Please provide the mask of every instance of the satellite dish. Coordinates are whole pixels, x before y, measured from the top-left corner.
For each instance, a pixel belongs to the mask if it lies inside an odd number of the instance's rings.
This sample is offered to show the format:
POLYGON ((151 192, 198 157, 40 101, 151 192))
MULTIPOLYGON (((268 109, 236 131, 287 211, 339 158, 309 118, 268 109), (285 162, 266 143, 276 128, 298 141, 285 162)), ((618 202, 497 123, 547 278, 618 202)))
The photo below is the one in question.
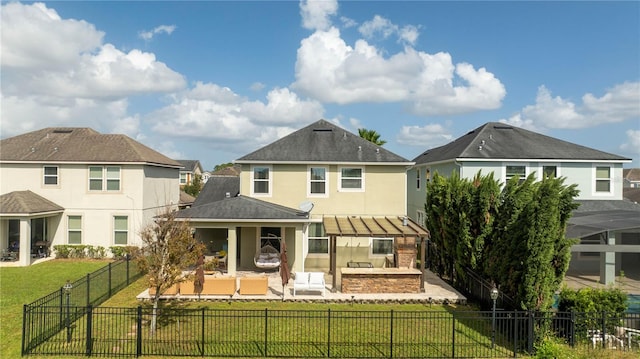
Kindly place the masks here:
POLYGON ((314 206, 313 202, 306 201, 301 203, 300 202, 299 209, 303 212, 308 213, 312 210, 314 206))

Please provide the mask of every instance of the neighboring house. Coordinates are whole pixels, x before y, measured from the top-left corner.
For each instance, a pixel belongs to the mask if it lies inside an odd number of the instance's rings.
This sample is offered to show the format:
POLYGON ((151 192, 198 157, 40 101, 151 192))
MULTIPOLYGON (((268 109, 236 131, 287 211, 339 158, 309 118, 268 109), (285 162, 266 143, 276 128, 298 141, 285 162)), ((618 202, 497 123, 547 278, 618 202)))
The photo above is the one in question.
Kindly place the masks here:
MULTIPOLYGON (((189 219, 196 230, 196 237, 206 243, 211 250, 228 249, 228 271, 233 274, 238 268, 255 269, 254 256, 267 244, 280 250, 280 240, 286 241, 289 262, 295 272, 315 269, 335 273, 337 267, 345 267, 348 261, 364 261, 380 268, 389 257, 397 256, 397 242, 409 237, 416 239, 426 239, 427 231, 406 218, 406 169, 412 162, 324 120, 320 120, 234 161, 241 167, 240 176, 212 176, 192 207, 179 212, 178 216, 189 219)), ((415 250, 413 256, 407 260, 415 262, 415 250)))
POLYGON ((198 160, 176 160, 184 167, 180 171, 180 180, 179 182, 181 187, 191 184, 196 175, 202 176, 203 172, 202 166, 198 160))
POLYGON ((539 180, 544 176, 566 177, 565 184, 576 184, 580 192, 577 201, 582 205, 575 211, 566 236, 581 239, 581 244, 572 247, 571 266, 588 271, 599 271, 602 283, 611 283, 619 270, 636 268, 640 257, 640 238, 637 232, 640 227, 640 207, 623 199, 623 164, 632 161, 627 158, 578 145, 502 123, 487 123, 446 145, 428 150, 414 159, 415 164, 407 173, 408 189, 407 214, 423 225, 425 215, 426 185, 435 173, 448 177, 455 172, 462 178, 472 178, 480 171, 485 175, 493 172, 495 178, 502 183, 515 176, 523 179, 533 172, 539 180))
POLYGON ((640 168, 632 168, 628 169, 623 169, 624 187, 627 188, 640 188, 640 168))
POLYGON ((99 133, 89 128, 45 128, 0 141, 0 248, 5 249, 18 241, 20 265, 29 265, 37 249, 53 250, 53 245, 68 244, 77 244, 107 247, 141 244, 138 234, 142 226, 168 206, 176 207, 179 202, 179 163, 124 135, 99 133))

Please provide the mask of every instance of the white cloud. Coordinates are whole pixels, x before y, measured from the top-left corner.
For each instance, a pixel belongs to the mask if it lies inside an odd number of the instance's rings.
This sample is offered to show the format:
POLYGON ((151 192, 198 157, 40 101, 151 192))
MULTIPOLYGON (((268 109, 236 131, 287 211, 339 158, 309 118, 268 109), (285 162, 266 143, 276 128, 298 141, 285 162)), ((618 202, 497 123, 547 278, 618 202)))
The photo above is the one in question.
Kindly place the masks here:
POLYGON ((582 104, 577 104, 559 96, 553 97, 550 90, 543 86, 539 87, 535 105, 525 106, 519 113, 504 121, 514 125, 525 124, 527 128, 532 129, 554 128, 573 129, 587 128, 608 123, 616 123, 640 117, 640 82, 628 82, 616 85, 599 98, 589 93, 582 96, 582 104))
POLYGON ((253 91, 260 91, 264 89, 266 85, 260 82, 255 82, 251 84, 250 89, 253 91))
MULTIPOLYGON (((296 72, 296 80, 292 85, 293 89, 324 102, 343 104, 363 102, 405 102, 409 110, 418 115, 452 114, 499 108, 506 93, 504 86, 494 75, 483 68, 476 70, 472 65, 464 63, 453 64, 450 54, 445 53, 429 54, 417 51, 407 46, 404 50, 385 58, 379 50, 362 39, 355 42, 355 47, 347 45, 336 28, 332 28, 327 31, 318 31, 302 41, 297 53, 296 72)), ((371 31, 380 26, 372 24, 371 31)))
POLYGON ((173 33, 174 30, 175 32, 176 26, 174 25, 161 25, 149 31, 140 31, 138 35, 138 36, 146 41, 148 41, 152 39, 156 34, 165 33, 169 35, 173 33))
POLYGON ((389 20, 376 14, 372 20, 364 22, 358 29, 361 34, 367 39, 375 38, 379 33, 383 40, 393 35, 398 36, 400 40, 412 45, 416 42, 419 35, 417 27, 410 25, 401 28, 397 25, 394 24, 389 20))
POLYGON ((631 153, 635 158, 633 159, 638 160, 640 157, 640 130, 635 130, 631 129, 626 131, 627 138, 625 143, 623 143, 620 147, 621 150, 627 153, 631 153))
POLYGON ((349 28, 357 26, 358 24, 356 21, 350 18, 343 16, 341 16, 340 19, 343 28, 349 28))
POLYGON ((304 28, 312 30, 323 30, 328 29, 331 25, 330 16, 337 14, 338 6, 337 0, 304 0, 300 2, 300 11, 302 19, 302 24, 304 28))
POLYGON ((42 119, 47 119, 47 125, 89 126, 99 129, 111 121, 123 121, 127 117, 128 95, 169 92, 184 89, 185 83, 183 76, 170 69, 163 63, 157 61, 154 54, 134 49, 126 53, 107 43, 101 43, 104 35, 88 22, 61 18, 56 11, 40 3, 30 4, 11 3, 2 6, 2 30, 1 34, 2 64, 2 107, 1 120, 3 137, 42 127, 42 119))
POLYGON ((252 101, 238 95, 228 88, 209 83, 197 83, 194 87, 173 97, 173 103, 155 112, 148 117, 153 123, 153 131, 168 135, 210 139, 222 144, 246 148, 248 144, 252 147, 270 142, 305 124, 322 118, 324 109, 316 101, 302 100, 294 93, 286 89, 274 89, 267 94, 266 102, 252 101))
POLYGON ((439 124, 428 124, 424 126, 403 126, 397 137, 397 141, 401 144, 415 146, 419 146, 423 148, 432 148, 440 146, 450 142, 453 138, 449 131, 439 124))

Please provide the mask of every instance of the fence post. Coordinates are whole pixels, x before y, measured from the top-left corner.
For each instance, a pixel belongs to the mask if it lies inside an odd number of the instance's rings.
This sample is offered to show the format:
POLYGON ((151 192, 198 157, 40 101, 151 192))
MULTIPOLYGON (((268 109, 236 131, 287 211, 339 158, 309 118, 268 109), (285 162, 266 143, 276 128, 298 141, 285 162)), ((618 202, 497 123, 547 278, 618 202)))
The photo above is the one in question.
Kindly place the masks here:
POLYGON ((394 312, 393 308, 390 312, 390 353, 389 358, 393 358, 393 332, 394 326, 393 328, 394 320, 394 312))
POLYGON ((605 349, 606 347, 605 339, 606 337, 606 311, 602 311, 601 326, 601 330, 602 348, 605 349))
POLYGON ((515 358, 517 357, 518 339, 519 324, 518 321, 519 312, 517 310, 515 311, 514 312, 514 319, 513 328, 514 334, 513 338, 514 342, 513 351, 513 357, 515 358))
POLYGON ((570 314, 570 318, 569 337, 570 335, 569 342, 571 347, 574 348, 575 346, 575 321, 576 321, 575 317, 575 313, 572 308, 570 314))
POLYGON ((87 308, 87 314, 86 335, 86 356, 91 356, 92 354, 92 316, 93 308, 90 304, 87 308))
POLYGON ((125 258, 126 260, 126 283, 128 287, 130 283, 130 270, 129 272, 130 266, 129 267, 130 261, 130 257, 128 253, 125 258))
POLYGON ((455 358, 455 332, 456 314, 454 310, 452 317, 452 358, 455 358))
POLYGON ((140 357, 142 354, 142 306, 139 305, 137 309, 137 321, 136 336, 137 334, 136 343, 136 357, 140 357))
POLYGON ((27 304, 23 305, 23 318, 22 333, 21 352, 21 356, 24 356, 26 353, 26 347, 25 349, 26 341, 26 333, 27 319, 26 321, 27 313, 27 306, 28 308, 27 304))
POLYGON ((87 274, 86 283, 87 281, 86 298, 86 306, 88 306, 91 304, 90 297, 90 287, 91 275, 89 274, 87 274))
POLYGON ((63 304, 64 295, 64 291, 62 287, 61 287, 59 291, 59 299, 60 297, 59 310, 60 316, 59 321, 60 325, 60 329, 61 331, 64 327, 64 321, 63 308, 64 302, 63 304))
POLYGON ((533 354, 534 342, 535 338, 534 337, 534 316, 532 311, 528 311, 528 324, 527 322, 528 330, 527 350, 529 354, 533 354))
POLYGON ((327 324, 328 322, 327 333, 327 356, 330 357, 331 357, 331 344, 330 346, 331 340, 331 310, 332 309, 328 308, 328 317, 327 324))
POLYGON ((268 308, 265 308, 264 315, 264 356, 267 357, 268 355, 267 351, 268 331, 268 308))
POLYGON ((109 262, 108 265, 108 297, 111 298, 112 294, 112 262, 109 262))
POLYGON ((201 349, 201 356, 205 357, 204 356, 204 352, 205 352, 204 348, 205 344, 205 309, 203 306, 202 310, 202 314, 201 317, 202 321, 201 330, 202 328, 201 335, 202 344, 201 349))

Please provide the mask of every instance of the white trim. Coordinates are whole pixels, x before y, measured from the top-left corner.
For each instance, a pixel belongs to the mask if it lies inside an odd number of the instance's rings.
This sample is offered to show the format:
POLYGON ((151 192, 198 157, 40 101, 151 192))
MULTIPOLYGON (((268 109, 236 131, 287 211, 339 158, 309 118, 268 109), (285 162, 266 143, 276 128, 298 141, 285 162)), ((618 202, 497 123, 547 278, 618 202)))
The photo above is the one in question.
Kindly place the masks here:
POLYGON ((504 162, 502 165, 501 170, 502 168, 502 174, 501 178, 504 183, 505 183, 510 179, 508 178, 507 177, 507 167, 510 166, 524 167, 525 171, 524 176, 520 179, 523 181, 527 178, 530 173, 530 170, 529 163, 519 162, 504 162))
POLYGON ((70 245, 74 245, 83 244, 84 242, 84 222, 85 222, 82 214, 67 214, 66 216, 65 227, 66 233, 65 235, 66 239, 65 244, 70 245), (79 232, 80 234, 80 243, 70 243, 69 240, 69 234, 71 229, 69 227, 69 221, 70 217, 79 217, 80 219, 80 230, 74 229, 73 228, 74 232, 79 232))
POLYGON ((273 175, 274 173, 271 165, 252 165, 250 175, 250 193, 252 197, 272 197, 273 181, 273 175), (266 168, 268 171, 268 179, 266 180, 262 179, 258 179, 258 181, 267 182, 268 186, 268 190, 267 193, 257 193, 254 191, 255 185, 255 180, 254 176, 256 168, 266 168))
MULTIPOLYGON (((365 192, 365 166, 339 166, 338 169, 338 192, 365 192), (342 188, 342 169, 359 169, 361 172, 360 181, 361 179, 361 184, 360 188, 342 188)), ((356 179, 355 177, 352 179, 356 179)))
MULTIPOLYGON (((85 165, 101 166, 108 165, 116 165, 120 166, 131 165, 145 165, 154 167, 158 167, 180 169, 184 166, 176 165, 171 165, 158 163, 146 162, 130 162, 108 161, 110 162, 102 161, 85 161, 80 164, 85 165)), ((0 161, 0 164, 32 164, 36 163, 45 165, 46 164, 53 164, 57 165, 66 164, 78 165, 80 163, 77 161, 18 161, 13 160, 13 161, 6 160, 4 161, 0 161)))
POLYGON ((236 161, 233 163, 240 164, 263 164, 267 165, 276 164, 302 164, 307 165, 316 163, 320 166, 325 165, 336 165, 349 167, 360 166, 376 165, 385 166, 393 165, 404 166, 411 166, 415 164, 415 162, 362 162, 340 161, 274 161, 252 160, 244 160, 240 161, 236 161))
POLYGON ((60 170, 59 166, 55 165, 46 165, 46 164, 42 166, 42 185, 46 188, 52 188, 56 187, 56 188, 60 186, 60 170), (55 168, 56 172, 55 176, 53 175, 47 175, 46 172, 45 168, 55 168), (56 183, 54 184, 47 184, 45 180, 47 177, 56 178, 56 183))
MULTIPOLYGON (((329 168, 324 166, 320 166, 308 165, 307 168, 307 197, 318 198, 325 198, 329 197, 329 168), (311 193, 311 168, 319 168, 324 169, 325 173, 324 174, 325 193, 311 193)), ((322 182, 320 181, 314 181, 317 182, 322 182)))
POLYGON ((130 216, 126 214, 113 214, 112 217, 112 245, 115 246, 126 246, 130 245, 131 235, 130 237, 131 232, 130 227, 130 216), (127 223, 127 227, 126 230, 117 230, 116 227, 116 217, 122 217, 126 218, 127 223), (127 243, 123 244, 117 244, 115 238, 116 240, 116 232, 126 232, 127 236, 127 243))
POLYGON ((88 165, 87 168, 87 191, 90 193, 121 193, 123 189, 122 170, 122 166, 118 165, 88 165), (108 190, 108 183, 111 179, 111 181, 116 180, 116 178, 109 178, 108 173, 108 168, 118 168, 118 175, 117 179, 118 183, 118 190, 108 190), (97 181, 98 177, 91 177, 91 168, 101 168, 101 189, 91 189, 91 180, 93 179, 97 181))
MULTIPOLYGON (((592 196, 610 196, 614 194, 614 173, 615 167, 609 164, 599 163, 592 163, 592 174, 590 182, 592 187, 592 196), (597 167, 607 167, 609 170, 609 191, 606 192, 602 191, 597 191, 597 167)), ((600 179, 604 181, 604 178, 600 179)))
MULTIPOLYGON (((540 159, 532 158, 522 159, 500 158, 456 158, 455 161, 460 162, 502 162, 506 161, 511 162, 542 162, 573 163, 591 163, 595 162, 602 163, 629 163, 633 161, 630 159, 615 159, 610 160, 588 159, 580 160, 582 159, 564 159, 560 158, 552 159, 540 159)), ((429 162, 429 164, 435 164, 453 162, 450 160, 445 160, 437 162, 429 162)), ((428 163, 424 163, 425 166, 428 163)))

